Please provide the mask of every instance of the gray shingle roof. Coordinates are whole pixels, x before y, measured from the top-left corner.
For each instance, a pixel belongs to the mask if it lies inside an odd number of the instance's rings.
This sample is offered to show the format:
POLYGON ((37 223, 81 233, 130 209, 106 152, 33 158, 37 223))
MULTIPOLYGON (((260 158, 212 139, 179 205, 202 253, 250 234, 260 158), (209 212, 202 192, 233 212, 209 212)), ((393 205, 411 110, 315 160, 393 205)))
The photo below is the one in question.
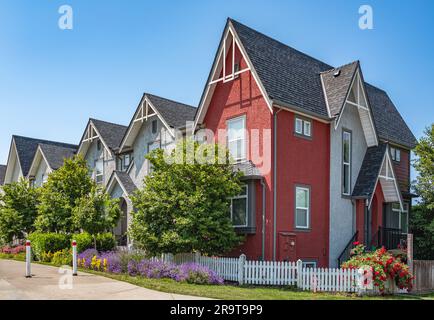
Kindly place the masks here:
POLYGON ((237 163, 233 165, 233 170, 236 171, 240 171, 245 174, 243 175, 246 177, 260 177, 262 176, 259 169, 254 165, 252 161, 247 161, 245 162, 237 163))
POLYGON ((113 151, 117 149, 121 143, 122 139, 126 132, 128 127, 126 126, 108 122, 91 118, 90 120, 95 126, 101 136, 101 138, 107 145, 113 151))
POLYGON ((6 171, 7 166, 5 165, 0 165, 0 186, 4 184, 4 182, 6 171))
POLYGON ((113 175, 116 175, 119 179, 120 182, 125 189, 125 190, 127 193, 127 195, 130 195, 134 193, 137 189, 137 187, 131 178, 128 174, 128 173, 120 171, 115 171, 114 170, 113 175))
POLYGON ((63 146, 58 146, 46 144, 39 144, 42 151, 51 169, 56 170, 63 165, 65 159, 72 158, 77 150, 78 146, 71 146, 67 147, 63 146))
MULTIPOLYGON (((273 39, 230 18, 228 21, 233 25, 265 89, 272 100, 302 109, 306 112, 322 117, 328 117, 327 108, 320 78, 320 74, 335 68, 273 39)), ((394 142, 409 148, 413 148, 416 142, 414 136, 391 101, 386 92, 366 83, 368 97, 372 110, 377 133, 381 139, 394 142)), ((343 84, 339 84, 335 94, 338 103, 342 94, 343 84)), ((354 65, 349 63, 344 71, 350 73, 354 65)), ((333 106, 334 112, 339 108, 333 106)))
POLYGON ((380 172, 382 163, 387 147, 387 143, 379 143, 379 146, 368 147, 355 185, 353 190, 352 197, 368 197, 376 190, 374 190, 377 179, 380 172))
POLYGON ((145 95, 151 102, 167 123, 170 127, 183 127, 186 125, 186 121, 194 121, 195 116, 197 108, 192 106, 181 103, 171 100, 154 95, 145 92, 145 95))
POLYGON ((370 103, 377 132, 381 139, 399 144, 412 149, 417 144, 417 140, 398 111, 386 92, 369 84, 366 84, 366 89, 370 103))
POLYGON ((358 61, 346 65, 326 71, 321 74, 327 98, 327 102, 330 110, 331 117, 335 117, 340 113, 342 109, 356 71, 359 65, 358 61))
POLYGON ((254 67, 270 98, 295 106, 324 117, 328 117, 327 109, 322 89, 321 81, 319 75, 320 73, 333 68, 333 67, 309 56, 250 28, 234 20, 230 19, 254 67))
POLYGON ((70 144, 64 143, 31 138, 14 135, 12 138, 15 142, 17 153, 22 170, 23 176, 27 176, 36 151, 39 144, 43 144, 47 145, 63 147, 68 148, 74 148, 77 146, 70 144))

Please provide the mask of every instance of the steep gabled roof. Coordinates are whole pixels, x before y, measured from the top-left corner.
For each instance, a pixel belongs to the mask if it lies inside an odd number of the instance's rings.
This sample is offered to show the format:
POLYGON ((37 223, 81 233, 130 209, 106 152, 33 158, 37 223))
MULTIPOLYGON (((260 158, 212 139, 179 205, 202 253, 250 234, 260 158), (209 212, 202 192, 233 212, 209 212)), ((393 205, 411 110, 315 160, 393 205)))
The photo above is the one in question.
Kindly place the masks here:
POLYGON ((386 92, 380 89, 366 83, 365 86, 370 102, 374 120, 379 137, 385 140, 411 149, 415 147, 417 143, 417 140, 400 114, 386 92))
POLYGON ((116 170, 112 172, 112 174, 107 185, 107 190, 110 194, 111 191, 114 187, 116 183, 118 183, 122 189, 123 189, 127 196, 129 196, 133 194, 138 188, 137 187, 131 178, 128 174, 128 173, 116 170))
POLYGON ((90 121, 93 123, 101 137, 100 137, 104 142, 107 146, 109 148, 113 151, 118 148, 127 129, 127 126, 117 124, 96 119, 91 118, 90 121))
POLYGON ((358 60, 349 64, 336 68, 331 69, 325 72, 321 73, 321 76, 326 96, 326 101, 330 112, 330 116, 333 117, 337 116, 341 111, 343 107, 351 85, 357 69, 359 65, 358 60))
POLYGON ((121 153, 126 148, 132 146, 138 133, 142 126, 144 121, 148 121, 149 117, 157 116, 171 135, 175 137, 174 128, 181 128, 185 127, 187 121, 194 121, 197 109, 196 107, 191 106, 168 99, 164 98, 148 93, 144 93, 125 133, 119 146, 121 153))
POLYGON ((51 169, 56 170, 63 165, 65 159, 72 158, 76 152, 78 147, 75 145, 67 147, 63 146, 58 146, 46 144, 41 143, 43 144, 39 144, 40 147, 48 164, 51 169))
POLYGON ((181 103, 154 95, 145 92, 145 96, 147 96, 153 105, 165 120, 169 126, 176 128, 185 126, 187 121, 193 121, 197 110, 197 108, 192 106, 181 103))
POLYGON ((0 165, 0 186, 4 184, 4 182, 6 171, 7 166, 5 165, 0 165))
MULTIPOLYGON (((228 19, 228 23, 232 24, 252 64, 270 99, 278 105, 293 107, 309 114, 328 119, 332 116, 328 114, 325 96, 322 86, 320 74, 328 71, 332 74, 337 69, 269 37, 232 19, 228 19)), ((414 136, 385 92, 365 82, 368 99, 371 105, 376 131, 380 139, 393 142, 408 148, 414 148, 416 141, 414 136)), ((333 89, 332 113, 337 112, 343 93, 343 88, 348 80, 346 76, 341 83, 337 84, 338 88, 333 89)), ((345 74, 349 76, 358 61, 342 67, 345 74)))
POLYGON ((75 145, 65 143, 25 137, 14 135, 12 138, 15 143, 16 147, 17 154, 21 168, 23 176, 27 176, 28 173, 35 154, 39 144, 43 144, 51 146, 57 146, 67 148, 76 148, 75 145))
POLYGON ((387 144, 383 143, 379 143, 379 145, 367 148, 363 162, 355 185, 353 191, 352 196, 358 198, 370 197, 374 191, 376 183, 383 161, 385 153, 387 149, 387 144))
POLYGON ((273 101, 279 102, 301 108, 311 113, 324 117, 328 117, 327 109, 321 85, 320 73, 333 68, 333 67, 303 53, 244 25, 232 19, 229 19, 237 33, 267 93, 273 101))

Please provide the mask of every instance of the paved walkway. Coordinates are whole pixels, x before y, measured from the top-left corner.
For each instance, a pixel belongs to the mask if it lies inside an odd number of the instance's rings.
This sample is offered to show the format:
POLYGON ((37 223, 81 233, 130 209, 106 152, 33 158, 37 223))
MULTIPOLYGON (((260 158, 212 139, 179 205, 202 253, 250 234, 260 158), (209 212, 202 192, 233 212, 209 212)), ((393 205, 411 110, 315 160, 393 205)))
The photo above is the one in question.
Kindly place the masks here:
POLYGON ((32 278, 25 278, 25 263, 16 261, 6 260, 0 259, 0 300, 11 299, 15 300, 19 299, 36 300, 58 300, 62 299, 81 300, 122 300, 126 299, 143 300, 195 300, 203 298, 161 292, 140 287, 124 282, 111 279, 87 273, 79 272, 77 278, 67 275, 68 271, 63 270, 64 273, 59 273, 60 268, 36 264, 32 264, 32 278))

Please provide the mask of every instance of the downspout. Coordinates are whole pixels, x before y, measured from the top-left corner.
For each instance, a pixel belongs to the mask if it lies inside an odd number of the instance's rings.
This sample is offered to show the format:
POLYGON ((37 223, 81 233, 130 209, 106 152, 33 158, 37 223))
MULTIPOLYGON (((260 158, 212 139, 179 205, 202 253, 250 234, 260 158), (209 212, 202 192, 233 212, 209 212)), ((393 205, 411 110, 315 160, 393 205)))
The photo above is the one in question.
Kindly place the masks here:
POLYGON ((276 254, 277 232, 277 222, 276 224, 277 210, 276 206, 277 200, 277 114, 283 109, 278 109, 273 115, 274 119, 273 124, 274 129, 273 140, 273 148, 274 146, 273 155, 273 210, 273 260, 276 260, 276 254))
POLYGON ((261 179, 262 193, 262 261, 266 260, 265 259, 265 237, 266 231, 265 227, 266 221, 266 208, 265 204, 266 198, 266 186, 263 178, 261 179))

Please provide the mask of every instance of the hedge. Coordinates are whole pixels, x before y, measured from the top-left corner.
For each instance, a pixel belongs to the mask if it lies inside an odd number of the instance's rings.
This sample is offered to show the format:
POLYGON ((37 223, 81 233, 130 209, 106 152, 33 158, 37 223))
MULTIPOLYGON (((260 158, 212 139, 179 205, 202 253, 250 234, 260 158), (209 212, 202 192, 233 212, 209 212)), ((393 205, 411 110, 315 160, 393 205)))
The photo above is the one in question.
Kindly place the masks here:
MULTIPOLYGON (((71 240, 76 240, 78 253, 90 248, 94 248, 93 236, 88 233, 82 233, 73 235, 56 233, 43 233, 35 232, 30 234, 28 239, 31 241, 32 251, 37 260, 42 261, 47 258, 44 254, 50 252, 53 254, 64 249, 71 249, 71 240)), ((96 239, 97 250, 102 251, 112 251, 116 246, 116 241, 112 233, 108 232, 106 233, 97 234, 96 239)))
POLYGON ((31 242, 32 250, 37 260, 42 260, 43 254, 45 252, 51 252, 53 253, 61 250, 70 247, 71 236, 67 234, 53 233, 43 233, 35 232, 30 234, 28 238, 31 242))

